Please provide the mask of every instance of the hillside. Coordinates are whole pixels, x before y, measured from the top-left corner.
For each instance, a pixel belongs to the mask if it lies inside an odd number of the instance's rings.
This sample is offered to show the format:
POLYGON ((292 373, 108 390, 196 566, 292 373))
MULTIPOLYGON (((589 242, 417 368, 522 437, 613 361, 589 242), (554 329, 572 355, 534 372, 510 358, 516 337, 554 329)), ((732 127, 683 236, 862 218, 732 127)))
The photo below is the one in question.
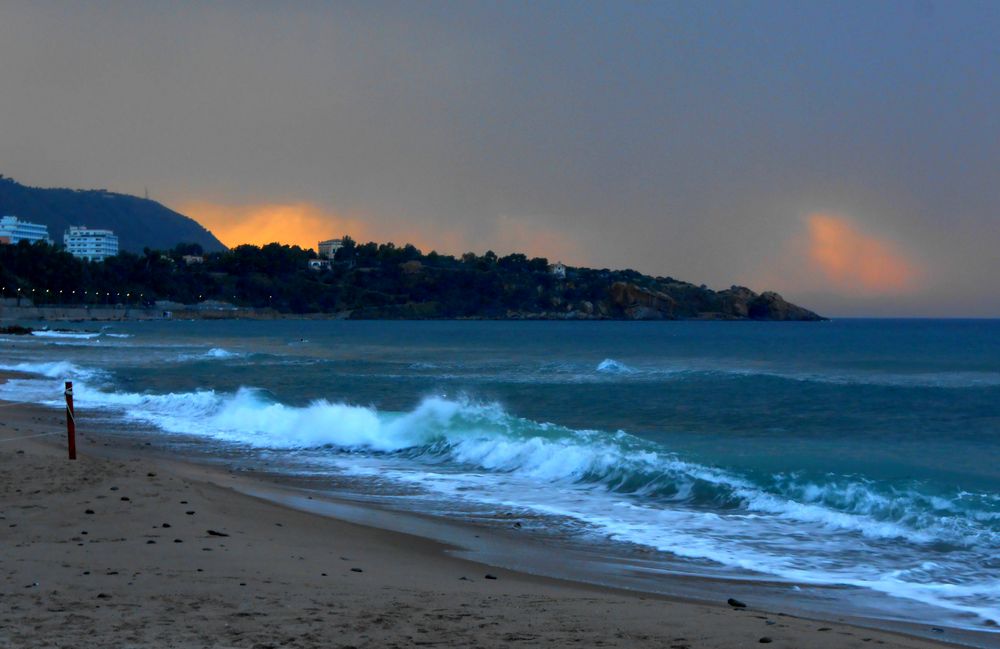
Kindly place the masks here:
POLYGON ((222 251, 226 248, 214 235, 191 218, 175 212, 152 200, 100 190, 78 190, 59 188, 38 188, 25 186, 0 175, 0 215, 13 215, 23 220, 45 224, 53 241, 61 243, 64 231, 71 225, 113 230, 117 234, 121 250, 140 253, 145 249, 169 249, 180 243, 198 243, 205 251, 222 251))
POLYGON ((199 251, 196 246, 179 246, 166 253, 150 251, 140 256, 124 253, 100 263, 85 263, 46 244, 0 246, 0 278, 7 297, 30 296, 36 304, 125 305, 153 307, 156 301, 215 304, 214 309, 228 309, 223 303, 238 307, 271 309, 285 313, 327 313, 359 319, 598 319, 643 320, 701 319, 730 320, 822 320, 816 313, 789 303, 773 292, 758 293, 739 286, 719 291, 667 277, 654 277, 632 271, 565 267, 565 275, 554 273, 547 260, 515 253, 501 258, 489 251, 481 256, 469 252, 459 258, 434 252, 425 254, 414 247, 371 243, 359 245, 347 238, 331 267, 313 271, 308 266, 316 252, 274 243, 262 247, 243 245, 226 252, 205 254, 202 263, 185 264, 183 255, 199 251))

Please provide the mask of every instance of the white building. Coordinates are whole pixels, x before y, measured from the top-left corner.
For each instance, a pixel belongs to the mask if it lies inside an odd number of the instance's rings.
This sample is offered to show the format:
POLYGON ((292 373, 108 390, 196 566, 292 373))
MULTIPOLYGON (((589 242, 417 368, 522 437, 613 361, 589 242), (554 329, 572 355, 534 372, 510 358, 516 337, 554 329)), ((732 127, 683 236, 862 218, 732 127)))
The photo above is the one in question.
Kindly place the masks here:
POLYGON ((343 247, 343 239, 329 239, 331 240, 319 241, 317 250, 320 257, 328 259, 333 259, 336 253, 336 251, 343 247))
POLYGON ((67 251, 76 257, 86 259, 90 261, 103 261, 106 257, 116 256, 119 250, 117 237, 112 230, 92 229, 84 227, 71 226, 64 234, 64 243, 67 251))
POLYGON ((19 220, 16 216, 0 216, 0 237, 9 240, 9 244, 16 244, 23 240, 30 242, 44 241, 51 244, 52 242, 48 234, 47 226, 43 225, 19 220))
POLYGON ((565 265, 560 262, 558 262, 550 266, 549 270, 551 274, 559 278, 564 279, 566 276, 567 270, 565 265))
POLYGON ((329 259, 309 259, 308 262, 308 267, 313 270, 323 270, 331 268, 331 263, 329 259))

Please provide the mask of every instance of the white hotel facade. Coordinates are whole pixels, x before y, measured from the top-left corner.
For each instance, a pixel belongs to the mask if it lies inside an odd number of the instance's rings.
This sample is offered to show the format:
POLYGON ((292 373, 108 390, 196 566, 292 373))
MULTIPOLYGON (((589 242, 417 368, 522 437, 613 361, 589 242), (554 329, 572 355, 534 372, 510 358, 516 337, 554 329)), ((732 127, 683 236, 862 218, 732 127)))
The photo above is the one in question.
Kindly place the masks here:
POLYGON ((47 226, 39 224, 23 221, 14 216, 7 215, 0 217, 0 237, 10 244, 15 245, 21 241, 27 241, 31 243, 39 241, 44 241, 51 244, 53 242, 49 238, 47 226))
POLYGON ((118 238, 112 230, 92 229, 81 226, 72 226, 64 234, 64 243, 66 250, 76 257, 86 259, 90 261, 102 261, 107 257, 117 256, 119 249, 118 238))

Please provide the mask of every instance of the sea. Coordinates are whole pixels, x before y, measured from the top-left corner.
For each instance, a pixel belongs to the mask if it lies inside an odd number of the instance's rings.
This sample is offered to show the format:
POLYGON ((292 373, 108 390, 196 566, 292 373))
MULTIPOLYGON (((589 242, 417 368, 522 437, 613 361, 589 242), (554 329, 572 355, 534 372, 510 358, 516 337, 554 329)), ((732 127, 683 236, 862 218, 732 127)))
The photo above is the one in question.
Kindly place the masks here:
POLYGON ((970 630, 991 645, 1000 633, 1000 320, 842 320, 814 323, 734 322, 308 321, 185 321, 69 324, 68 329, 0 337, 0 368, 29 373, 0 386, 0 398, 63 407, 62 380, 72 379, 78 412, 117 434, 198 461, 261 473, 343 498, 467 525, 494 527, 552 552, 565 573, 633 588, 669 593, 679 583, 719 583, 719 592, 770 593, 808 613, 910 623, 930 633, 970 630))

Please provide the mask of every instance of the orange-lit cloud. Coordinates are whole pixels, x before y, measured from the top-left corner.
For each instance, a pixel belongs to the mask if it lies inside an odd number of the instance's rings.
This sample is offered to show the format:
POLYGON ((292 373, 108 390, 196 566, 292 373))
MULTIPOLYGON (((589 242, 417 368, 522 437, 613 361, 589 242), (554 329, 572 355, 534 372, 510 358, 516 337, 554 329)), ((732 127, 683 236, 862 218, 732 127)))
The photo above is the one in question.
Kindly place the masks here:
POLYGON ((236 204, 201 201, 192 201, 178 204, 177 209, 203 225, 230 247, 246 243, 260 245, 276 242, 314 249, 320 240, 348 235, 360 243, 375 242, 411 243, 425 252, 436 250, 442 253, 458 255, 468 251, 482 253, 490 248, 500 255, 518 252, 572 263, 582 263, 586 261, 582 246, 573 236, 564 231, 537 225, 531 219, 508 216, 502 216, 474 233, 460 228, 415 226, 357 215, 347 216, 335 213, 313 202, 236 204))
POLYGON ((284 203, 272 203, 245 205, 196 201, 179 205, 179 211, 193 218, 211 231, 225 244, 232 247, 243 244, 261 245, 273 242, 277 242, 309 248, 314 248, 319 240, 350 234, 354 239, 364 241, 373 233, 367 223, 359 219, 339 216, 308 202, 284 203))
POLYGON ((822 275, 829 287, 843 292, 861 295, 884 295, 908 292, 914 289, 921 274, 919 266, 902 251, 896 243, 864 232, 854 223, 845 217, 819 213, 809 214, 806 220, 807 227, 806 256, 812 267, 822 275))
POLYGON ((545 257, 551 260, 580 265, 586 263, 588 256, 581 242, 572 230, 545 227, 538 224, 539 219, 506 215, 502 215, 491 224, 488 240, 480 242, 479 246, 486 245, 501 255, 516 252, 524 253, 529 257, 545 257))

